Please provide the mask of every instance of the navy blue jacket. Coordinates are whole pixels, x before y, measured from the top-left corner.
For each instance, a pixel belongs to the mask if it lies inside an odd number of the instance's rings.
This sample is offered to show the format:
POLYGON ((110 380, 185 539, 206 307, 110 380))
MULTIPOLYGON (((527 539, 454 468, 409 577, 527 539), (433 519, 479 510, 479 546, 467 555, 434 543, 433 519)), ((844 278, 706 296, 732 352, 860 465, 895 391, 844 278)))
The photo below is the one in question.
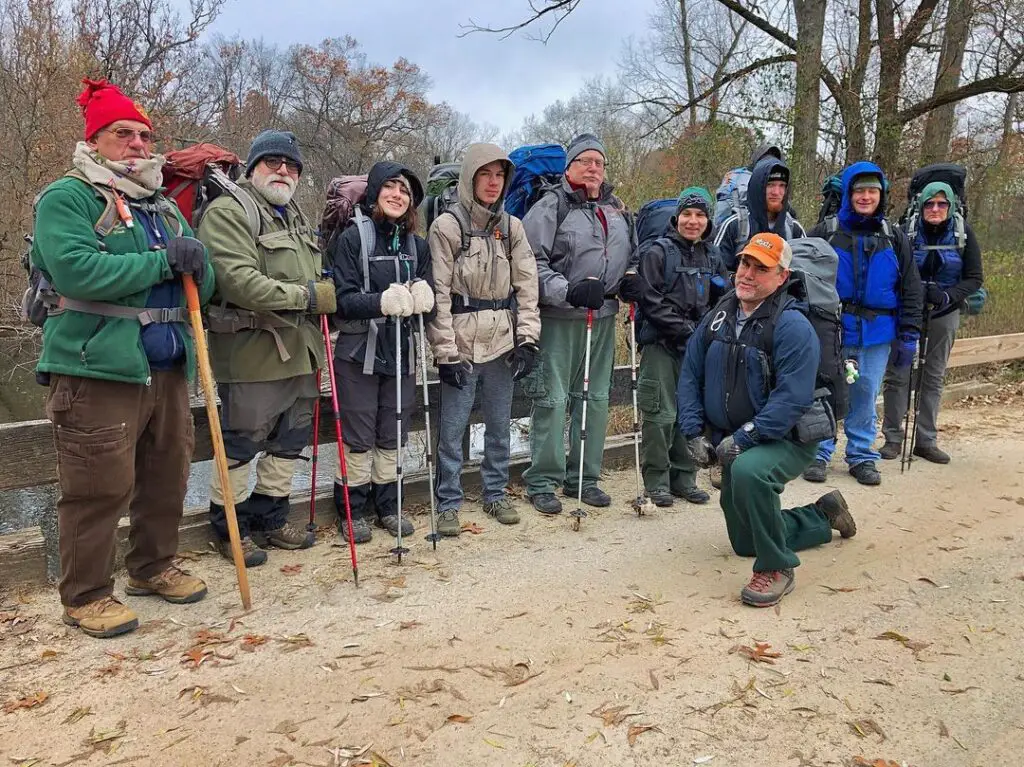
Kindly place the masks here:
POLYGON ((711 425, 713 442, 733 433, 748 420, 753 420, 761 442, 782 440, 790 437, 797 422, 812 405, 820 353, 817 334, 794 297, 788 295, 781 297, 785 304, 774 330, 770 361, 758 345, 757 340, 774 307, 772 299, 766 300, 748 319, 739 338, 735 334, 735 313, 722 308, 728 297, 705 316, 687 344, 677 388, 678 426, 684 437, 693 438, 703 433, 706 424, 711 425))

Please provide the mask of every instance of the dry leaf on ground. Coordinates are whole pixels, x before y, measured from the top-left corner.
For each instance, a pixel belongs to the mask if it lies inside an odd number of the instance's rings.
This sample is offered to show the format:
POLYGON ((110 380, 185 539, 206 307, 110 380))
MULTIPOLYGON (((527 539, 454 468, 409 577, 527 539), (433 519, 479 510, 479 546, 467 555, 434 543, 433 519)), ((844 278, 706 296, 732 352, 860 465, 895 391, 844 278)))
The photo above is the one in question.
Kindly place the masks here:
POLYGON ((781 657, 781 653, 770 649, 771 645, 768 643, 755 642, 754 646, 737 645, 733 646, 729 652, 742 654, 749 658, 751 661, 774 665, 776 659, 781 657))
POLYGON ((292 575, 297 574, 301 572, 304 565, 300 563, 298 564, 293 564, 285 565, 280 568, 280 572, 286 575, 292 575))
POLYGON ((34 708, 43 704, 49 697, 48 693, 40 691, 33 695, 27 696, 17 700, 6 702, 3 707, 4 713, 9 714, 20 709, 25 709, 34 708))
POLYGON ((639 724, 630 726, 627 735, 627 740, 630 746, 634 746, 639 735, 649 731, 662 732, 657 725, 639 724))

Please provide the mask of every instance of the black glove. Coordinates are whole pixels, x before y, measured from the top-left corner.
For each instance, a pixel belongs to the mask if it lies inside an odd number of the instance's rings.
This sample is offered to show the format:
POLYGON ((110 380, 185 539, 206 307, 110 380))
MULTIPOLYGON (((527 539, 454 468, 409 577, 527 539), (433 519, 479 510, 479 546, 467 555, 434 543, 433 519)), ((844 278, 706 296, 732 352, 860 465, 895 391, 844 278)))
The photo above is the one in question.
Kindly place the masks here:
POLYGON ((168 265, 176 275, 190 274, 198 285, 202 284, 205 275, 206 261, 206 250, 202 242, 192 237, 180 236, 169 240, 166 247, 165 256, 168 265))
POLYGON ((568 303, 577 308, 588 308, 594 310, 600 309, 604 303, 604 284, 599 278, 587 278, 569 286, 566 297, 568 303))
POLYGON ((530 374, 535 367, 539 354, 539 348, 534 344, 530 342, 526 342, 518 345, 508 356, 508 363, 511 369, 513 380, 517 381, 530 374))
POLYGON ((715 462, 716 453, 714 448, 707 437, 702 435, 696 438, 687 440, 687 449, 692 460, 701 468, 707 468, 715 462))
POLYGON ((460 390, 464 388, 469 382, 469 375, 472 371, 472 365, 466 361, 460 361, 460 362, 448 364, 438 364, 437 367, 440 379, 443 383, 460 390))
POLYGON ((933 283, 928 283, 925 290, 927 303, 936 309, 941 309, 946 307, 950 301, 949 295, 944 291, 939 288, 939 286, 933 283))
POLYGON ((622 300, 633 303, 640 301, 642 278, 634 269, 626 272, 620 282, 619 286, 618 295, 622 300))
POLYGON ((719 463, 723 469, 729 467, 742 451, 741 445, 737 444, 733 436, 731 435, 724 438, 719 444, 716 449, 717 458, 719 463))

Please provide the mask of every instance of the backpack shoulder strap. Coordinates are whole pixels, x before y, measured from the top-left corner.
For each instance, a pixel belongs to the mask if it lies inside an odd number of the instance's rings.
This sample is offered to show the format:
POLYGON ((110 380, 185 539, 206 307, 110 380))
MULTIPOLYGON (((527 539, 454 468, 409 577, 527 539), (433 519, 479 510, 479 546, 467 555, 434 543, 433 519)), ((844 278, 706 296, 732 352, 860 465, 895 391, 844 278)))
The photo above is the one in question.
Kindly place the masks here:
POLYGON ((833 214, 826 217, 823 222, 825 229, 825 235, 824 239, 828 239, 838 231, 839 227, 837 216, 833 214))
POLYGON ((376 247, 376 228, 372 220, 366 216, 357 205, 354 210, 353 217, 359 233, 361 266, 363 272, 364 292, 370 293, 370 279, 369 260, 376 247))
POLYGON ((667 294, 674 284, 678 276, 678 270, 681 264, 681 255, 678 249, 668 237, 662 237, 655 240, 651 245, 659 245, 664 253, 664 290, 667 294))
POLYGON ((236 201, 240 204, 245 213, 251 236, 255 240, 262 234, 263 220, 260 210, 250 193, 241 187, 219 168, 213 167, 210 174, 211 180, 220 187, 236 201))
POLYGON ((472 233, 472 228, 469 214, 460 203, 450 207, 444 214, 450 214, 458 224, 460 232, 460 250, 459 257, 469 250, 472 233))
POLYGON ((750 238, 750 224, 749 211, 745 205, 740 205, 737 210, 737 215, 739 243, 744 246, 750 238))
POLYGON ((109 235, 119 221, 119 217, 113 192, 108 188, 94 183, 75 167, 65 173, 65 177, 73 178, 87 185, 100 197, 105 201, 104 209, 94 225, 94 231, 101 239, 109 235))
POLYGON ((962 253, 966 245, 966 229, 964 216, 958 211, 954 213, 954 227, 956 246, 958 250, 962 253))

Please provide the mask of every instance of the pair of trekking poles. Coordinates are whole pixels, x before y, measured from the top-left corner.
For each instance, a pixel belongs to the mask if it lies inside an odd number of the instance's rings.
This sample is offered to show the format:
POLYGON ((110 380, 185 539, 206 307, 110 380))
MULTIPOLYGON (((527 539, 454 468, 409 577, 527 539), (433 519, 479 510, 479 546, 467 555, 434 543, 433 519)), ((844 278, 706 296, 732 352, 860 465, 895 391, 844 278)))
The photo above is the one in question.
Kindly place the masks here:
POLYGON ((930 312, 926 304, 925 309, 921 338, 918 351, 913 360, 907 388, 907 406, 904 418, 904 424, 901 460, 901 474, 909 470, 913 459, 913 452, 916 440, 917 423, 921 404, 920 398, 923 381, 924 367, 928 351, 928 336, 930 312), (916 381, 913 379, 916 373, 916 381), (913 418, 911 423, 911 413, 913 418))

